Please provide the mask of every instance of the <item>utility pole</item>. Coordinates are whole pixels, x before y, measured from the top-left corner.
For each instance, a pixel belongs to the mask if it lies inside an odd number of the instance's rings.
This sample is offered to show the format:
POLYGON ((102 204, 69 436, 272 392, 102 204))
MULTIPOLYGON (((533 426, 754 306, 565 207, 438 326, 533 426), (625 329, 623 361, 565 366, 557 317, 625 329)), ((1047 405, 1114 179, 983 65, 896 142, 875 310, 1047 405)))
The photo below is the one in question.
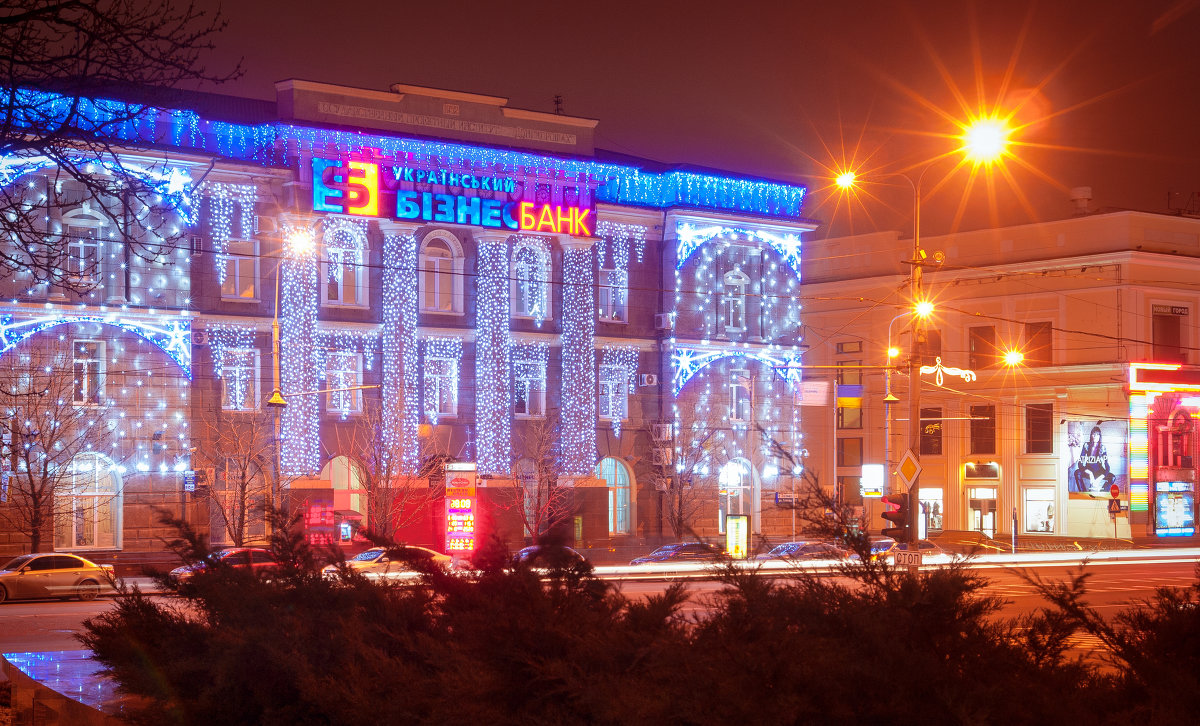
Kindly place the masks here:
MULTIPOLYGON (((911 317, 911 340, 909 366, 909 431, 910 449, 914 457, 919 461, 921 428, 920 411, 920 370, 924 329, 924 315, 913 313, 911 317)), ((924 299, 922 292, 922 261, 923 255, 920 244, 921 181, 928 166, 926 166, 914 184, 913 243, 910 277, 910 293, 912 305, 919 305, 924 299)), ((922 515, 920 493, 919 471, 912 479, 909 490, 910 523, 909 540, 913 545, 913 551, 917 551, 916 544, 920 538, 920 526, 922 515)))

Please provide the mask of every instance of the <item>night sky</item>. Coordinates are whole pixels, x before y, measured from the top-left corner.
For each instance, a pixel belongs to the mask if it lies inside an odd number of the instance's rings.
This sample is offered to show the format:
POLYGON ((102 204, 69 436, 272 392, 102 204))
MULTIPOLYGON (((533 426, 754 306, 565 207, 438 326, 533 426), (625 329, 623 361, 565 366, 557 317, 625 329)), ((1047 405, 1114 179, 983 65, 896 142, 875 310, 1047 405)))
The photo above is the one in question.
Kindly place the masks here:
POLYGON ((902 180, 878 178, 886 171, 907 171, 914 176, 935 158, 925 176, 922 235, 1070 217, 1069 188, 1092 186, 1092 209, 1120 208, 1162 212, 1192 204, 1200 208, 1200 120, 1200 0, 1089 0, 965 2, 864 0, 772 2, 465 2, 244 0, 222 3, 229 25, 208 65, 215 71, 242 57, 245 74, 217 91, 250 97, 274 98, 273 82, 291 77, 385 91, 396 82, 508 97, 513 107, 552 111, 555 94, 564 96, 566 114, 599 119, 597 147, 665 162, 684 163, 808 185, 807 215, 823 224, 818 236, 911 228, 912 190, 902 180), (978 175, 968 192, 969 168, 956 168, 957 119, 1015 108, 1016 146, 1003 171, 978 175), (871 192, 850 203, 828 190, 830 173, 853 160, 871 192))

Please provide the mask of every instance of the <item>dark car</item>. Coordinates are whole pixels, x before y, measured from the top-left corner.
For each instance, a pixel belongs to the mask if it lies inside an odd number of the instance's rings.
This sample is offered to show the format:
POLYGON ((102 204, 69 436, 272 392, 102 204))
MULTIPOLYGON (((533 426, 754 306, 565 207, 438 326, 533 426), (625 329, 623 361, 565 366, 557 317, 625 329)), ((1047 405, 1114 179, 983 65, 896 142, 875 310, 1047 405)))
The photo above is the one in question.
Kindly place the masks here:
MULTIPOLYGON (((262 548, 237 547, 219 551, 211 556, 211 560, 236 569, 250 570, 256 573, 269 573, 278 567, 278 563, 269 550, 262 548)), ((170 577, 177 582, 183 582, 189 580, 197 574, 207 569, 208 564, 204 559, 194 563, 176 568, 170 572, 170 577)))
POLYGON ((588 564, 588 560, 581 554, 572 548, 564 545, 533 545, 519 550, 513 557, 514 564, 525 564, 535 568, 568 568, 580 564, 588 564))
POLYGON ((795 541, 780 544, 767 553, 758 555, 756 559, 761 560, 834 560, 846 558, 846 552, 841 548, 831 543, 820 541, 795 541))
POLYGON ((722 549, 714 545, 701 542, 666 544, 648 555, 631 560, 631 565, 636 565, 660 562, 693 561, 714 561, 720 559, 724 554, 722 549))
POLYGON ((109 565, 99 565, 76 555, 53 553, 34 553, 14 557, 0 568, 0 602, 10 599, 29 599, 77 597, 81 600, 92 600, 103 591, 111 590, 113 579, 113 567, 109 565))

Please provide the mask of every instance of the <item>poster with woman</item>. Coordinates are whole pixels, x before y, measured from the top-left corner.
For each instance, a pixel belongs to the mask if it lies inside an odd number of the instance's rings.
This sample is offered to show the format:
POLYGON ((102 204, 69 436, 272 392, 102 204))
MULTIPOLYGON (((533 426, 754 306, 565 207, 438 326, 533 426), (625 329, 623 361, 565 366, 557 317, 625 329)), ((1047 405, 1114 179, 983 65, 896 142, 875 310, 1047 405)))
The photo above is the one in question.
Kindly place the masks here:
POLYGON ((1127 470, 1128 421, 1106 421, 1084 420, 1067 422, 1067 432, 1069 463, 1066 479, 1067 488, 1070 498, 1108 498, 1111 485, 1117 483, 1124 497, 1128 495, 1127 470))

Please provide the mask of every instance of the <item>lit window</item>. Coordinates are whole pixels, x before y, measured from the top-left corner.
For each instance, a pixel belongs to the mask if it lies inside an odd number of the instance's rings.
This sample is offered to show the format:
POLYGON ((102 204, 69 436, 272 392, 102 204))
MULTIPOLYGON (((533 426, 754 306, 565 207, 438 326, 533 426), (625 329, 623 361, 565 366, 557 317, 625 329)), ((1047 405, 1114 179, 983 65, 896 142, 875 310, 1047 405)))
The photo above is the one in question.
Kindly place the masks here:
POLYGON ((362 356, 357 353, 332 353, 327 353, 326 386, 329 390, 327 396, 327 411, 338 412, 344 417, 349 414, 362 412, 362 356))
POLYGON ((528 244, 518 244, 513 253, 512 311, 514 316, 544 320, 549 318, 550 294, 550 264, 548 251, 528 244))
POLYGON ((600 420, 613 420, 622 421, 626 419, 628 414, 628 395, 629 387, 625 370, 622 366, 603 365, 600 367, 598 412, 600 420))
POLYGON ((223 358, 220 375, 222 384, 222 408, 226 410, 243 411, 258 410, 258 376, 259 356, 257 351, 250 349, 228 349, 223 352, 223 358))
POLYGON ((741 422, 750 422, 752 414, 752 379, 747 371, 731 371, 730 376, 730 420, 741 422))
POLYGON ((599 320, 606 322, 627 322, 628 274, 619 270, 607 269, 601 269, 598 276, 598 295, 597 312, 599 320))
POLYGON ((105 354, 105 343, 101 341, 75 340, 73 344, 74 404, 97 405, 103 400, 104 392, 106 359, 105 354))
POLYGON ((518 416, 535 417, 543 416, 545 412, 546 382, 546 370, 544 366, 526 363, 521 365, 516 377, 514 391, 514 411, 518 416))
POLYGON ((366 237, 360 228, 349 226, 338 226, 330 229, 325 235, 320 269, 322 302, 327 305, 364 307, 367 303, 366 237))
POLYGON ((80 453, 72 459, 69 466, 69 480, 64 490, 55 496, 55 549, 117 548, 119 542, 119 518, 122 506, 122 490, 115 465, 106 457, 93 453, 80 453))
POLYGON ((457 312, 461 310, 461 255, 457 253, 457 248, 446 238, 427 238, 422 249, 420 262, 421 308, 427 312, 457 312))
POLYGON ((438 416, 455 416, 457 412, 458 380, 458 361, 450 358, 427 357, 425 361, 424 374, 427 400, 425 405, 426 413, 438 416))
POLYGON ((722 309, 722 321, 724 330, 731 332, 743 332, 746 328, 746 289, 750 281, 747 275, 739 269, 734 269, 724 275, 721 305, 722 309))
POLYGON ((100 278, 102 241, 100 237, 101 228, 93 226, 79 226, 72 225, 65 227, 68 240, 67 277, 74 282, 95 282, 100 278))
POLYGON ((225 278, 221 290, 222 297, 228 299, 257 299, 258 257, 257 243, 252 240, 229 240, 225 263, 225 278))
POLYGON ((625 465, 613 458, 609 457, 602 460, 596 470, 596 478, 604 480, 607 485, 608 494, 609 536, 630 534, 632 530, 630 513, 631 495, 631 481, 629 472, 625 465))

